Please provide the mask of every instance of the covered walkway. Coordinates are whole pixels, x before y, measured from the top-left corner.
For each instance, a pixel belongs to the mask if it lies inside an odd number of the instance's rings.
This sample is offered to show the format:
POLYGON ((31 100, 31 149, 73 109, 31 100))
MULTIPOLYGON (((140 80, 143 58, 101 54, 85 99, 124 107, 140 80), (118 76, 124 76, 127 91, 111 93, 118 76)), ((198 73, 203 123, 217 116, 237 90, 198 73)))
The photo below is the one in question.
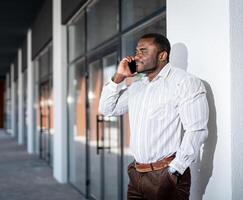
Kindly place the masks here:
POLYGON ((70 185, 66 184, 60 184, 53 178, 52 174, 52 170, 44 161, 40 160, 37 156, 29 155, 26 150, 24 146, 17 145, 16 140, 5 134, 3 130, 0 130, 0 200, 83 200, 82 196, 74 189, 70 185))

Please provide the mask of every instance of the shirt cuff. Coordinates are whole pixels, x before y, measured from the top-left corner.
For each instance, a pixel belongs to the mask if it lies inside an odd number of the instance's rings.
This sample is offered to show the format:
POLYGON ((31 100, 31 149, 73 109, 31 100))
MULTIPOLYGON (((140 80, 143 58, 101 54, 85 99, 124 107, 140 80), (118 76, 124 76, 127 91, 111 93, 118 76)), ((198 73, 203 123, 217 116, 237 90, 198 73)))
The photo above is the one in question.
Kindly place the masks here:
POLYGON ((111 90, 115 92, 118 92, 122 90, 126 85, 125 85, 123 80, 122 82, 118 84, 114 82, 111 80, 104 85, 106 86, 111 90))
POLYGON ((169 166, 174 168, 175 169, 182 175, 183 175, 183 174, 188 167, 188 166, 179 161, 176 157, 169 165, 169 166))

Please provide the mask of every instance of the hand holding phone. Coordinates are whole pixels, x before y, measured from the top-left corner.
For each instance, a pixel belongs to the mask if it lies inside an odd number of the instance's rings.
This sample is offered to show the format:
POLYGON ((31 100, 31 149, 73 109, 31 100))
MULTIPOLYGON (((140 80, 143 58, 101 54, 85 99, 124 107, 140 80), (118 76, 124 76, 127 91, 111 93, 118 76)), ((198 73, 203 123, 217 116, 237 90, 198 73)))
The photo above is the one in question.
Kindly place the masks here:
POLYGON ((128 62, 128 64, 131 74, 133 74, 137 71, 136 68, 136 64, 135 60, 130 61, 132 62, 128 62))
POLYGON ((125 78, 130 77, 134 77, 132 76, 136 75, 136 62, 135 62, 133 57, 131 56, 126 56, 128 57, 124 57, 120 62, 118 66, 117 71, 113 77, 112 79, 115 83, 119 83, 123 81, 125 78))

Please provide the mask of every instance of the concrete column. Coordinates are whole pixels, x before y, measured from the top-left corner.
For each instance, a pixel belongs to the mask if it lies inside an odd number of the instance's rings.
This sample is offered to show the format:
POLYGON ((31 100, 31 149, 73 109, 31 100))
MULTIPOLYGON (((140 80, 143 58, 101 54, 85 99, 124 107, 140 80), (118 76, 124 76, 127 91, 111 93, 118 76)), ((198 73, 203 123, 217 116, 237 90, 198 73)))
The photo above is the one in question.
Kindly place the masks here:
POLYGON ((242 57, 243 49, 243 0, 230 0, 230 39, 231 61, 231 105, 232 109, 231 112, 232 117, 231 121, 232 125, 232 181, 233 187, 232 185, 233 190, 232 199, 237 200, 242 199, 243 190, 243 186, 242 182, 243 178, 243 136, 242 132, 243 128, 243 81, 242 77, 243 71, 243 55, 242 57))
POLYGON ((11 91, 11 107, 10 105, 11 109, 11 133, 12 137, 15 137, 16 135, 16 122, 15 107, 16 109, 15 104, 15 100, 16 96, 14 95, 16 95, 15 86, 14 77, 14 73, 17 73, 15 72, 14 71, 14 64, 11 64, 11 91))
MULTIPOLYGON (((191 200, 210 200, 214 199, 227 200, 232 199, 232 153, 231 110, 231 94, 230 43, 229 0, 207 0, 201 1, 189 0, 185 1, 173 0, 167 1, 167 35, 172 45, 172 52, 171 60, 173 64, 180 66, 202 79, 206 86, 210 112, 208 127, 209 131, 208 139, 201 150, 197 162, 191 167, 192 175, 191 200), (175 61, 173 56, 177 55, 175 61)), ((242 128, 237 131, 241 132, 242 128)))
POLYGON ((34 94, 34 87, 35 85, 34 80, 34 76, 32 62, 32 54, 31 47, 32 39, 31 30, 29 30, 27 34, 27 137, 27 149, 28 153, 33 154, 34 152, 34 110, 33 105, 34 107, 34 98, 33 100, 34 94))
POLYGON ((22 50, 20 49, 18 49, 18 144, 22 145, 24 142, 24 136, 23 132, 24 128, 24 123, 23 106, 23 82, 22 65, 22 50))
POLYGON ((62 51, 66 51, 66 31, 65 26, 61 26, 61 0, 53 0, 53 91, 54 113, 54 167, 53 165, 54 172, 54 176, 59 182, 63 183, 67 183, 67 122, 66 99, 66 92, 67 76, 66 53, 62 51))

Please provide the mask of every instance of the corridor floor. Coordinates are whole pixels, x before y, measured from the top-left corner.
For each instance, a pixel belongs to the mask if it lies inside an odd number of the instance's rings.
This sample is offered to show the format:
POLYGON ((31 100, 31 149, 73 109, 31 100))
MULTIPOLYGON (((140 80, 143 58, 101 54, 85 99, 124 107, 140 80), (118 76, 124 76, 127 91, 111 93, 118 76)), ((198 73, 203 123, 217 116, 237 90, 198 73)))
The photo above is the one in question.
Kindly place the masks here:
POLYGON ((18 145, 16 139, 11 138, 10 136, 4 133, 4 131, 0 130, 0 200, 84 200, 80 194, 68 184, 60 184, 53 178, 52 173, 52 169, 47 165, 45 161, 41 160, 36 156, 28 154, 25 147, 18 145))

